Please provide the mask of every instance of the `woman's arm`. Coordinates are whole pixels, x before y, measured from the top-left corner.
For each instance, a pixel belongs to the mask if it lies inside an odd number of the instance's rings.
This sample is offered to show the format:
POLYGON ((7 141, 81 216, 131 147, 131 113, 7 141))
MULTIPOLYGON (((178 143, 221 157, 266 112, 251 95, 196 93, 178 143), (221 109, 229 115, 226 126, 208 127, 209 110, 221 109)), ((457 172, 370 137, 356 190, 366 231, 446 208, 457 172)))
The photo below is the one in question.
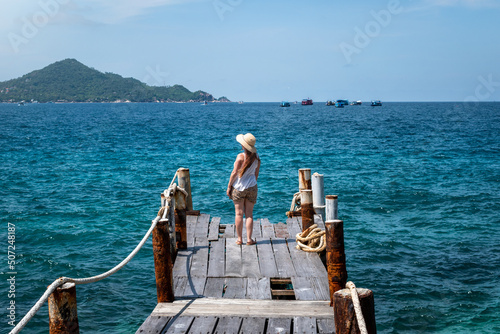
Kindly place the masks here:
POLYGON ((233 171, 231 173, 226 193, 227 193, 227 196, 231 198, 231 189, 233 184, 237 177, 238 172, 241 168, 244 161, 244 153, 239 153, 234 163, 233 171))
POLYGON ((258 179, 260 168, 261 162, 259 158, 258 163, 258 165, 256 169, 255 174, 256 180, 258 179))

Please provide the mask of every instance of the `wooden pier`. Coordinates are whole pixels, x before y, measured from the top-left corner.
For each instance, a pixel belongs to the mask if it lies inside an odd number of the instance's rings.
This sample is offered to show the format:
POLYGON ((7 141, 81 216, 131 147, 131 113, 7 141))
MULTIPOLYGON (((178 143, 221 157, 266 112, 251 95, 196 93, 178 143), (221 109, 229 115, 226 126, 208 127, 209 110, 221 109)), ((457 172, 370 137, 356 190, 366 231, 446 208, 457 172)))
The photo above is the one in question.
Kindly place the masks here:
MULTIPOLYGON (((256 245, 236 245, 235 224, 221 224, 221 219, 204 214, 197 216, 186 216, 187 236, 187 249, 178 250, 173 269, 173 274, 175 301, 171 303, 159 303, 136 333, 235 333, 335 333, 334 312, 330 304, 330 295, 327 271, 318 254, 306 252, 296 249, 296 234, 302 232, 301 217, 288 218, 286 223, 273 224, 267 219, 254 219, 253 237, 258 241, 256 245)), ((314 222, 324 230, 324 225, 319 216, 315 216, 314 222)), ((243 228, 243 240, 247 239, 243 228)))

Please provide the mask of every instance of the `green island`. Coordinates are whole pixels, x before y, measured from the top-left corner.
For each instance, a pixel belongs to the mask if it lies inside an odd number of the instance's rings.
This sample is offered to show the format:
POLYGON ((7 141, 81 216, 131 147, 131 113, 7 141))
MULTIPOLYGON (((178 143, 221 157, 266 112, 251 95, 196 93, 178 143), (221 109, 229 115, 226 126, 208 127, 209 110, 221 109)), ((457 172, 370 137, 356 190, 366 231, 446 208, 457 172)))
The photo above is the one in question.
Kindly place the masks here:
POLYGON ((181 85, 165 86, 150 86, 134 78, 126 78, 113 73, 103 73, 87 66, 74 59, 66 59, 54 63, 40 70, 36 70, 16 79, 0 82, 0 102, 15 103, 26 101, 45 103, 50 102, 84 102, 88 103, 123 102, 199 102, 203 101, 212 102, 231 102, 225 97, 215 98, 210 94, 200 90, 193 92, 181 85))

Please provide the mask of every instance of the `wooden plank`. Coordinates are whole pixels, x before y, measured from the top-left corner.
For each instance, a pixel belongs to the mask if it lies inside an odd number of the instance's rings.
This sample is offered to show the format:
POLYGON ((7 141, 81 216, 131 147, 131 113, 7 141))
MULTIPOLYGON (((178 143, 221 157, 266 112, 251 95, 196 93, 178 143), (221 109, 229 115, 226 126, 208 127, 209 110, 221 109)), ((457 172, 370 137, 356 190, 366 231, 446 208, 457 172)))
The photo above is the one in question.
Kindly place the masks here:
POLYGON ((206 214, 201 214, 198 218, 197 224, 196 225, 196 229, 194 234, 195 238, 201 238, 206 239, 208 235, 208 227, 210 219, 210 215, 206 214))
POLYGON ((211 241, 217 241, 219 238, 219 227, 221 219, 220 217, 213 217, 209 225, 208 240, 211 241))
POLYGON ((323 300, 328 301, 330 300, 330 296, 328 280, 322 277, 310 277, 311 285, 316 296, 316 300, 323 300))
POLYGON ((184 290, 183 297, 199 297, 203 296, 205 286, 206 282, 206 278, 205 276, 201 277, 191 276, 188 278, 186 286, 184 290))
POLYGON ((310 256, 308 256, 306 252, 295 248, 297 244, 295 239, 287 239, 287 244, 297 276, 304 277, 314 277, 318 275, 316 272, 317 268, 310 263, 310 256))
POLYGON ((273 318, 269 319, 268 327, 266 333, 267 334, 290 334, 292 329, 291 328, 292 322, 290 318, 273 318))
POLYGON ((228 316, 251 317, 282 318, 293 317, 299 314, 306 317, 308 316, 318 318, 331 318, 333 314, 329 301, 308 301, 286 300, 262 300, 240 299, 216 298, 199 298, 195 299, 180 299, 176 300, 172 303, 159 303, 152 312, 152 316, 176 316, 180 311, 185 316, 228 316))
POLYGON ((317 253, 313 253, 305 252, 307 257, 309 261, 310 266, 311 266, 316 274, 315 277, 322 278, 327 280, 328 276, 326 268, 322 261, 317 253))
POLYGON ((315 334, 317 333, 316 320, 315 318, 311 317, 294 317, 293 328, 293 333, 296 334, 315 334))
POLYGON ((285 239, 273 239, 272 242, 273 250, 274 254, 279 277, 283 278, 284 277, 291 277, 296 276, 296 274, 285 239))
POLYGON ((197 216, 186 216, 186 226, 187 242, 187 246, 190 247, 194 246, 195 234, 197 223, 199 217, 197 216))
POLYGON ((155 315, 151 314, 140 327, 136 332, 136 334, 160 334, 168 322, 171 318, 172 317, 155 315))
POLYGON ((335 334, 335 327, 333 313, 333 308, 332 311, 332 316, 331 318, 321 319, 317 319, 317 326, 318 334, 335 334))
POLYGON ((310 279, 307 277, 292 277, 291 279, 296 300, 316 300, 316 296, 312 287, 310 279))
POLYGON ((290 236, 290 238, 295 238, 296 234, 302 232, 301 228, 298 223, 298 219, 295 217, 291 218, 288 218, 286 222, 287 226, 287 229, 290 236))
POLYGON ((252 317, 250 318, 243 318, 242 324, 241 325, 240 334, 257 334, 264 333, 265 329, 266 322, 266 318, 258 318, 252 317))
POLYGON ((262 238, 261 225, 261 219, 254 219, 253 229, 252 238, 256 239, 257 238, 262 238))
POLYGON ((190 329, 189 334, 212 334, 215 328, 218 318, 215 316, 202 316, 198 317, 195 317, 190 329))
POLYGON ((260 271, 258 259, 257 254, 257 249, 256 245, 246 246, 246 245, 241 248, 242 265, 241 268, 241 273, 243 277, 251 277, 258 278, 262 277, 260 271))
POLYGON ((238 334, 239 332, 240 326, 242 322, 242 318, 240 317, 220 317, 216 328, 214 334, 238 334))
POLYGON ((176 317, 172 318, 165 328, 162 333, 169 334, 183 334, 188 333, 190 327, 194 319, 194 317, 189 317, 179 316, 181 317, 176 317))
POLYGON ((271 294, 270 279, 268 276, 263 278, 248 278, 247 282, 247 286, 246 299, 270 299, 272 298, 271 294))
POLYGON ((259 264, 260 272, 263 277, 278 277, 278 271, 276 265, 275 259, 270 239, 257 239, 257 248, 259 264))
POLYGON ((274 226, 276 238, 289 238, 289 234, 287 229, 287 225, 281 222, 277 223, 279 224, 274 224, 274 226))
POLYGON ((204 277, 207 275, 208 263, 208 253, 209 243, 206 238, 196 238, 195 245, 193 249, 193 254, 192 258, 190 271, 190 275, 195 276, 204 277))
POLYGON ((186 289, 186 287, 188 284, 188 278, 187 276, 183 276, 177 277, 174 276, 174 296, 177 297, 183 297, 186 289))
POLYGON ((225 279, 225 291, 223 297, 223 298, 236 299, 242 299, 246 297, 247 285, 247 278, 233 277, 228 277, 226 278, 225 279))
MULTIPOLYGON (((173 270, 173 276, 176 277, 183 277, 181 276, 187 277, 189 273, 191 265, 191 261, 193 252, 192 247, 191 249, 183 250, 179 250, 176 257, 173 270)), ((193 241, 190 242, 194 243, 193 241)))
POLYGON ((317 224, 319 229, 320 228, 322 229, 320 230, 325 230, 325 225, 320 215, 316 215, 315 213, 314 218, 314 224, 317 224))
POLYGON ((227 224, 225 229, 224 236, 226 238, 234 238, 236 234, 235 233, 235 225, 233 224, 227 224))
POLYGON ((261 219, 262 235, 263 238, 267 238, 274 239, 275 237, 274 229, 273 227, 267 218, 263 219, 261 219))
POLYGON ((204 292, 204 296, 207 297, 222 298, 225 284, 225 278, 221 277, 209 277, 206 281, 204 292))
POLYGON ((236 244, 236 238, 227 238, 226 241, 226 260, 225 277, 242 277, 241 270, 242 265, 242 261, 241 246, 236 244))
POLYGON ((210 245, 209 259, 207 277, 223 277, 225 269, 225 247, 226 239, 222 238, 217 241, 211 241, 210 245))

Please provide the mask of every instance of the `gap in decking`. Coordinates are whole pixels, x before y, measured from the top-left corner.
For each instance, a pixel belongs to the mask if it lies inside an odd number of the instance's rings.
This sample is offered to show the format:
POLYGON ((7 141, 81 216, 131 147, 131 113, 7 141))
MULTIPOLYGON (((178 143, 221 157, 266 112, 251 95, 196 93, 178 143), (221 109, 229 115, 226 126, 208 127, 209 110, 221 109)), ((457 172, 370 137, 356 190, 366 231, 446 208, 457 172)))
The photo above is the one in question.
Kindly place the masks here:
POLYGON ((272 299, 279 300, 295 300, 295 294, 291 278, 270 278, 270 282, 271 292, 272 299))

